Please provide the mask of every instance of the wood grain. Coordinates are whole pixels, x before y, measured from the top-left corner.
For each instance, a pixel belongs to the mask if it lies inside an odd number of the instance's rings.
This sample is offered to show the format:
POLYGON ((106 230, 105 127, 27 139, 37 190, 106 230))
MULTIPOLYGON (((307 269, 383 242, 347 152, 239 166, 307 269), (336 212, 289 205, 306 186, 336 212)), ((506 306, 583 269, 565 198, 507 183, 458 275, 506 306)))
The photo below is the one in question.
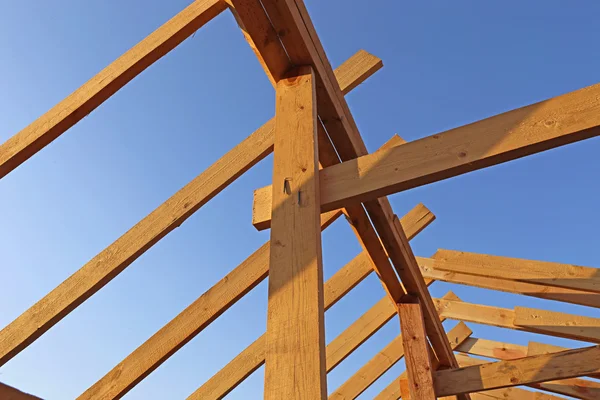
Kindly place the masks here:
MULTIPOLYGON (((596 136, 600 133, 600 83, 535 104, 508 112, 409 143, 405 146, 367 155, 322 170, 320 174, 322 211, 337 208, 360 201, 365 201, 438 181, 596 136)), ((254 203, 257 214, 263 215, 271 206, 267 203, 254 203)), ((267 196, 258 196, 254 199, 265 200, 267 196)), ((258 191, 270 191, 269 186, 258 191)))
POLYGON ((269 275, 265 369, 265 399, 325 399, 327 394, 325 358, 324 307, 319 204, 317 128, 316 87, 312 67, 299 67, 277 82, 276 91, 275 143, 273 178, 273 202, 269 275))
POLYGON ((496 256, 440 249, 432 258, 435 259, 434 268, 445 271, 524 282, 546 286, 560 287, 600 294, 600 269, 566 264, 496 256))
POLYGON ((533 356, 512 360, 501 361, 470 366, 452 370, 439 370, 434 373, 434 383, 437 396, 444 396, 534 383, 560 379, 565 379, 590 374, 600 368, 600 345, 586 348, 570 350, 557 353, 533 356))
MULTIPOLYGON (((201 400, 220 399, 232 390, 255 370, 264 364, 264 344, 266 339, 263 335, 193 393, 188 399, 201 400)), ((330 278, 324 285, 324 294, 325 311, 332 306, 361 281, 374 270, 364 252, 356 257, 330 278)), ((333 368, 376 331, 377 322, 371 324, 371 329, 360 329, 356 327, 364 323, 365 319, 359 319, 329 344, 334 346, 329 352, 333 355, 326 362, 329 371, 333 368), (349 342, 359 343, 354 345, 343 345, 349 342), (355 334, 357 332, 362 332, 362 337, 355 334), (344 347, 345 353, 341 351, 340 347, 344 347)), ((435 219, 434 215, 424 206, 420 204, 414 208, 401 219, 404 228, 413 238, 435 219)), ((390 306, 386 307, 389 317, 382 318, 391 319, 396 313, 396 309, 388 299, 384 298, 390 306)), ((131 362, 141 362, 136 358, 132 357, 131 362)), ((453 294, 449 299, 458 299, 453 294)), ((380 318, 382 313, 378 313, 380 318)))
POLYGON ((476 287, 513 293, 544 299, 600 308, 600 295, 598 294, 577 290, 509 280, 503 279, 502 277, 494 278, 472 275, 442 270, 437 268, 443 261, 431 258, 416 257, 418 263, 424 278, 429 279, 472 286, 476 287))
POLYGON ((428 350, 427 338, 423 316, 419 302, 415 297, 414 302, 397 304, 401 327, 402 335, 402 340, 406 361, 406 367, 410 397, 415 400, 436 400, 433 384, 432 367, 428 350))

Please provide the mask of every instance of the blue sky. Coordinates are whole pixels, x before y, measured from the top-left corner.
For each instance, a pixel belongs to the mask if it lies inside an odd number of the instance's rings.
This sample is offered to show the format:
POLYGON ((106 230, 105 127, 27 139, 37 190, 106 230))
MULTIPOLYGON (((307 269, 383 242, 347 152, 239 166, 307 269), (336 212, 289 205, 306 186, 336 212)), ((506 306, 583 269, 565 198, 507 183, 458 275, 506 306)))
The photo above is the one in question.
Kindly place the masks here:
MULTIPOLYGON (((5 326, 273 115, 274 91, 229 13, 222 14, 138 77, 72 129, 0 182, 0 269, 3 284, 0 293, 0 326, 5 326)), ((439 1, 419 2, 312 0, 306 2, 333 67, 362 48, 382 58, 386 67, 346 97, 369 150, 374 151, 396 132, 409 141, 600 82, 599 24, 600 3, 596 1, 439 1)), ((268 232, 256 232, 250 223, 252 191, 271 182, 272 157, 252 169, 31 346, 0 369, 0 380, 48 399, 75 398, 268 239, 268 232)), ((441 248, 577 264, 598 267, 598 184, 600 140, 593 139, 389 197, 400 216, 422 201, 439 218, 412 242, 416 255, 427 256, 441 248)), ((0 143, 18 132, 187 5, 189 1, 58 0, 51 2, 0 2, 0 143)), ((265 331, 267 288, 265 281, 129 393, 130 399, 185 398, 265 331)), ((430 288, 434 296, 442 296, 450 287, 465 301, 505 307, 523 305, 598 317, 598 310, 437 282, 430 288)), ((326 314, 326 337, 331 340, 384 295, 379 283, 372 275, 326 314)), ((322 235, 326 279, 361 251, 345 220, 339 220, 322 235)), ((394 319, 329 375, 329 390, 334 390, 399 333, 398 321, 394 319)), ((574 342, 470 324, 475 336, 525 345, 529 339, 574 347, 574 342)), ((229 395, 233 399, 262 398, 262 368, 229 395)), ((402 371, 398 364, 360 398, 370 399, 402 371)))

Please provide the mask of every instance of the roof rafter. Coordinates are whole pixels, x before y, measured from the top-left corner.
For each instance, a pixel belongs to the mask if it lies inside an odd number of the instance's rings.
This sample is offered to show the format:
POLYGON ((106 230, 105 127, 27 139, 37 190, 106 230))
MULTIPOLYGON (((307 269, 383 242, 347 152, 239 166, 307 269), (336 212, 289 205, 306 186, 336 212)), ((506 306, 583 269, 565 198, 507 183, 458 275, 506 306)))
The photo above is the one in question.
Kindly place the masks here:
MULTIPOLYGON (((273 134, 274 120, 272 119, 265 124, 208 168, 118 239, 10 324, 0 331, 0 366, 16 355, 65 316, 109 282, 158 241, 180 225, 196 211, 213 198, 237 178, 273 151, 273 134)), ((363 81, 382 66, 381 60, 360 51, 357 56, 350 58, 338 71, 341 86, 347 89, 354 87, 357 81, 363 81)))
POLYGON ((455 272, 486 277, 518 281, 546 286, 559 287, 600 294, 600 269, 559 263, 521 259, 441 249, 433 255, 433 268, 444 271, 455 272))

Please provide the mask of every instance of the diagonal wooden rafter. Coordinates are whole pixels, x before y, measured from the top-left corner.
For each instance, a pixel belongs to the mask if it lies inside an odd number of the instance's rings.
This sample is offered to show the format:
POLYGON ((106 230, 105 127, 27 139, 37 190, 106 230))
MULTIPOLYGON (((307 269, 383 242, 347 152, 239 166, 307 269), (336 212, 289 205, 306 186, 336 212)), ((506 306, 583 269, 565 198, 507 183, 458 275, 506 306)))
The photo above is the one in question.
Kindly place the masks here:
MULTIPOLYGON (((538 355, 528 351, 528 346, 524 346, 474 338, 469 338, 460 345, 456 350, 465 353, 502 360, 520 359, 527 356, 538 355)), ((546 391, 585 400, 596 400, 600 395, 600 384, 593 381, 576 378, 570 378, 529 384, 526 386, 546 391)), ((468 359, 473 361, 470 365, 482 364, 488 362, 484 360, 474 359, 468 359)), ((555 351, 563 351, 568 349, 560 349, 555 351)))
POLYGON ((0 179, 5 176, 86 116, 153 63, 162 57, 227 8, 221 0, 196 0, 116 60, 66 98, 31 124, 9 139, 0 146, 0 179))
MULTIPOLYGON (((347 105, 338 86, 333 78, 333 72, 307 11, 302 1, 288 0, 281 1, 231 0, 233 6, 247 38, 255 50, 260 54, 259 58, 275 82, 284 73, 287 58, 289 68, 295 65, 311 65, 317 73, 317 96, 319 116, 342 162, 368 153, 347 105), (262 16, 260 6, 264 7, 267 16, 262 16)), ((458 367, 442 326, 437 317, 435 309, 405 235, 386 198, 382 198, 365 203, 368 219, 361 205, 347 210, 363 246, 368 249, 386 290, 396 303, 404 293, 380 248, 379 240, 372 234, 371 221, 407 291, 419 298, 424 309, 424 317, 429 338, 440 362, 445 366, 458 367)))
POLYGON ((435 253, 433 267, 440 270, 493 278, 497 278, 547 286, 559 287, 600 294, 600 269, 580 266, 542 261, 538 261, 496 256, 458 251, 440 249, 435 253))
POLYGON ((500 388, 575 377, 589 374, 600 369, 600 346, 589 347, 564 351, 555 353, 531 356, 523 358, 475 365, 453 370, 441 370, 434 372, 434 383, 437 396, 445 396, 500 388))
MULTIPOLYGON (((568 348, 561 347, 559 346, 536 342, 529 341, 527 348, 526 346, 527 355, 533 355, 546 354, 558 352, 568 350, 568 348)), ((596 379, 600 379, 600 370, 599 372, 588 376, 596 379)))
MULTIPOLYGON (((526 156, 600 135, 600 84, 591 86, 538 103, 501 114, 473 123, 415 141, 404 147, 364 156, 322 170, 320 174, 322 212, 356 202, 368 200, 413 188, 526 156)), ((256 190, 253 221, 261 226, 268 225, 270 205, 269 200, 270 186, 256 190)))
POLYGON ((504 308, 474 304, 459 301, 444 299, 434 299, 440 315, 450 319, 458 320, 511 329, 543 334, 594 343, 600 343, 600 318, 588 317, 530 308, 517 307, 513 310, 504 308))
POLYGON ((585 369, 584 365, 587 361, 600 366, 600 357, 592 355, 591 348, 600 351, 600 346, 587 348, 567 350, 560 353, 547 354, 545 359, 539 360, 535 356, 513 359, 497 362, 492 362, 467 356, 459 353, 457 357, 463 369, 473 368, 458 379, 465 379, 464 383, 467 385, 471 384, 477 386, 478 384, 472 382, 477 369, 472 367, 481 367, 482 375, 481 385, 487 387, 503 387, 508 382, 508 386, 523 385, 533 388, 585 400, 596 400, 600 391, 600 385, 592 381, 575 378, 572 376, 579 376, 579 371, 585 369), (570 354, 581 354, 579 364, 570 354), (551 358, 554 354, 557 358, 564 357, 564 361, 551 358), (564 362, 564 370, 560 368, 561 362, 564 362))
MULTIPOLYGON (((353 351, 371 336, 396 314, 395 307, 386 296, 366 313, 329 344, 326 351, 326 367, 329 372, 341 362, 353 351)), ((188 399, 220 399, 232 390, 254 371, 264 364, 265 358, 265 335, 263 335, 236 357, 228 364, 192 394, 188 399)), ((327 281, 324 286, 324 305, 326 310, 333 306, 336 302, 370 274, 373 270, 369 259, 364 255, 355 258, 342 268, 327 281)), ((434 215, 421 204, 403 217, 401 221, 410 239, 414 237, 434 220, 434 215)), ((443 298, 458 299, 455 295, 451 294, 443 298)))
MULTIPOLYGON (((107 399, 121 397, 200 332, 210 323, 266 278, 269 272, 269 262, 270 244, 268 241, 236 268, 210 289, 128 356, 100 380, 81 395, 79 399, 107 399)), ((324 296, 326 308, 332 305, 366 277, 372 270, 368 257, 357 257, 331 277, 324 287, 324 296)), ((435 216, 423 205, 419 203, 402 218, 402 225, 411 239, 435 220, 435 216)), ((324 230, 343 213, 340 210, 321 215, 321 225, 324 230)))
POLYGON ((423 276, 429 280, 435 280, 466 285, 488 289, 520 294, 528 296, 586 306, 600 308, 600 294, 592 293, 584 291, 538 284, 508 280, 501 276, 493 278, 466 274, 438 269, 437 267, 443 262, 432 258, 416 257, 423 276))
MULTIPOLYGON (((30 344, 116 276, 158 241, 180 225, 195 212, 241 175, 273 151, 273 129, 274 123, 272 119, 248 137, 170 198, 47 295, 6 327, 0 331, 0 367, 30 344)), ((340 85, 345 90, 349 90, 370 76, 382 66, 381 60, 361 50, 336 70, 340 85)))

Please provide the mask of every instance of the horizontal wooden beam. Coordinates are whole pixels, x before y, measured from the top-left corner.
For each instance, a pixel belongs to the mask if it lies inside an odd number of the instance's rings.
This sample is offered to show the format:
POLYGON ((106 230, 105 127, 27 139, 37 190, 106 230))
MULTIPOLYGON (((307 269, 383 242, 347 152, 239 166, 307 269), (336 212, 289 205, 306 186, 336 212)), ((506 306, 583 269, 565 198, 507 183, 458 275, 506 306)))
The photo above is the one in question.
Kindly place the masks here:
POLYGON ((493 278, 497 278, 554 287, 559 287, 600 294, 600 269, 566 264, 496 256, 458 251, 439 249, 433 257, 434 261, 433 267, 439 270, 493 278))
POLYGON ((213 18, 226 9, 226 4, 219 0, 196 0, 187 7, 116 60, 58 104, 27 127, 15 135, 0 146, 0 178, 5 176, 82 119, 144 70, 169 52, 213 18))
POLYGON ((600 319, 550 311, 518 307, 513 310, 504 308, 467 303, 461 301, 434 299, 439 313, 446 318, 512 329, 544 334, 559 337, 595 343, 600 343, 600 319))
POLYGON ((583 291, 537 284, 507 280, 501 277, 493 278, 466 274, 442 270, 437 268, 443 261, 431 258, 416 257, 418 263, 424 278, 460 284, 512 293, 515 293, 538 298, 600 308, 600 294, 583 291))
MULTIPOLYGON (((0 332, 0 366, 7 362, 88 298, 109 282, 140 256, 170 232, 179 226, 196 211, 213 198, 232 182, 273 151, 273 128, 274 124, 272 119, 239 144, 118 239, 0 332)), ((349 60, 339 70, 340 84, 351 86, 355 80, 362 80, 375 71, 374 66, 381 65, 380 60, 374 57, 366 57, 362 54, 349 60)))
POLYGON ((455 369, 439 370, 434 372, 434 382, 436 394, 438 397, 463 393, 467 393, 561 379, 565 379, 590 374, 600 368, 600 346, 594 346, 585 348, 569 350, 561 352, 527 357, 523 358, 476 365, 455 369))
MULTIPOLYGON (((505 113, 409 143, 404 146, 364 156, 324 169, 320 173, 322 211, 338 208, 354 202, 362 202, 427 184, 519 158, 596 136, 600 133, 600 83, 558 97, 505 113)), ((269 195, 256 193, 254 207, 254 220, 264 224, 270 217, 271 205, 267 202, 269 195)), ((270 191, 271 187, 264 187, 256 192, 270 191)))
MULTIPOLYGON (((264 356, 265 336, 263 335, 241 353, 191 395, 188 399, 220 399, 232 390, 254 371, 264 364, 264 356)), ((373 311, 371 320, 368 324, 366 319, 358 320, 348 328, 335 340, 329 344, 335 346, 327 352, 332 358, 327 360, 327 366, 328 370, 338 364, 386 322, 396 314, 395 306, 385 297, 380 303, 385 305, 376 305, 378 311, 373 311), (348 345, 343 345, 346 341, 352 342, 348 345), (387 307, 383 301, 387 299, 387 307)), ((364 252, 352 260, 329 279, 324 286, 324 303, 326 311, 374 270, 364 252)), ((435 219, 432 213, 420 203, 401 219, 404 228, 413 238, 435 219)), ((156 351, 162 347, 148 347, 148 351, 156 351)), ((136 358, 131 357, 131 367, 135 366, 136 358)), ((194 324, 196 320, 191 318, 187 323, 194 324)), ((268 268, 268 258, 265 262, 268 268)), ((454 295, 451 299, 457 299, 454 295)))

